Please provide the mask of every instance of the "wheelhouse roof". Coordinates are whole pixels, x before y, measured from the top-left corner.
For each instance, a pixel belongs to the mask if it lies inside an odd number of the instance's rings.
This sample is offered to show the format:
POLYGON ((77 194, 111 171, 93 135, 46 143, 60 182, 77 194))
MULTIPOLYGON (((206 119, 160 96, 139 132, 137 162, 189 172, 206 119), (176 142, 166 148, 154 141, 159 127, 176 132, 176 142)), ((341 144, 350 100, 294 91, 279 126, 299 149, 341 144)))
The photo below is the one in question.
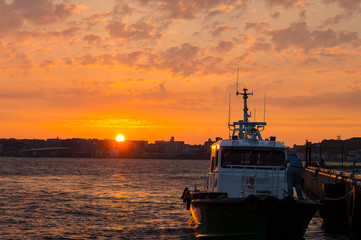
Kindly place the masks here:
POLYGON ((222 148, 229 147, 247 149, 247 148, 252 149, 256 148, 259 149, 263 148, 266 149, 275 148, 282 149, 282 150, 286 149, 285 145, 282 143, 277 141, 261 140, 246 139, 238 140, 232 140, 228 139, 226 140, 221 140, 213 144, 212 146, 218 146, 222 148))

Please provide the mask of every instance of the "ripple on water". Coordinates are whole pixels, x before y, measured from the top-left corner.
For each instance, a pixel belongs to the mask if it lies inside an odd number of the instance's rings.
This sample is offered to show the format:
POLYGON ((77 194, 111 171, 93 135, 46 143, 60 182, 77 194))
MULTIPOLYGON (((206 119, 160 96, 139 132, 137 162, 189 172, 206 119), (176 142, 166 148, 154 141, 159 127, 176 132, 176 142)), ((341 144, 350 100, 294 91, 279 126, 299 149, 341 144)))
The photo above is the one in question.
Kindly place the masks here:
MULTIPOLYGON (((208 161, 172 160, 108 159, 96 159, 18 158, 0 158, 0 239, 165 239, 190 240, 195 239, 193 232, 187 224, 190 215, 181 201, 180 196, 185 186, 203 188, 203 177, 208 168, 208 161)), ((340 236, 325 236, 320 226, 320 219, 316 217, 312 221, 306 234, 305 239, 320 239, 324 240, 345 239, 340 236)))

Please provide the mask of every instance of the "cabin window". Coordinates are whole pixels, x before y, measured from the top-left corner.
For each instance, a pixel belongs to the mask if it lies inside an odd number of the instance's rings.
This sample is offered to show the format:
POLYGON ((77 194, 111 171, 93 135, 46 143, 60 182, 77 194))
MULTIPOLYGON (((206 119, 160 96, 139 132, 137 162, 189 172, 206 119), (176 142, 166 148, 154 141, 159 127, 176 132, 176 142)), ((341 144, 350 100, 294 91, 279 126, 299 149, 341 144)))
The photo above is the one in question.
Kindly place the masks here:
POLYGON ((217 149, 216 152, 215 159, 214 168, 217 169, 218 168, 219 156, 219 149, 217 149))
POLYGON ((260 150, 254 149, 256 150, 234 149, 231 148, 227 149, 222 149, 222 158, 221 165, 223 168, 232 167, 239 167, 242 165, 265 166, 284 166, 285 155, 283 151, 275 150, 260 150))
POLYGON ((210 171, 212 172, 214 170, 215 156, 216 153, 214 152, 216 152, 215 148, 212 147, 211 154, 211 158, 210 171))
POLYGON ((211 173, 214 169, 215 156, 212 156, 211 159, 211 164, 210 169, 211 167, 210 171, 211 169, 211 173))
POLYGON ((210 170, 213 171, 218 168, 219 156, 219 149, 213 148, 212 147, 211 159, 211 163, 210 170))

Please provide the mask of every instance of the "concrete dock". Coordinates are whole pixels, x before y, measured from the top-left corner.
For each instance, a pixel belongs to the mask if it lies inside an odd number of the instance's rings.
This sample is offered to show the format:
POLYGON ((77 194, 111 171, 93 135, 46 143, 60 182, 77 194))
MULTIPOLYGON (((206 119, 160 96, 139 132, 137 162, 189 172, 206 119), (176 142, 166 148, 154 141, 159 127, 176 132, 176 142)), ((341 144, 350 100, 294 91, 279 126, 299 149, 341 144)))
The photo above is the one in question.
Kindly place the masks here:
MULTIPOLYGON (((303 172, 304 183, 303 186, 304 190, 311 199, 315 199, 320 201, 320 214, 322 218, 323 228, 326 233, 346 234, 350 240, 361 239, 361 175, 357 175, 353 169, 353 173, 316 167, 310 160, 306 158, 305 168, 303 172)), ((353 166, 355 167, 356 160, 353 166)))

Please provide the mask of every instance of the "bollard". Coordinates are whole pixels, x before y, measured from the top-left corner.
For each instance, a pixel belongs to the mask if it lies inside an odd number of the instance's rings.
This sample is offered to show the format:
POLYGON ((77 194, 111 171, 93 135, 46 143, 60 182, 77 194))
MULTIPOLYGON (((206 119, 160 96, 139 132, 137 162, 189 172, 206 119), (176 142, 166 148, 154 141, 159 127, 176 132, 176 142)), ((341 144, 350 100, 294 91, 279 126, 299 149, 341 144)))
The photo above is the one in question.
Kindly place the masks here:
POLYGON ((348 225, 348 221, 346 205, 346 198, 342 198, 346 194, 345 192, 346 188, 345 184, 341 183, 326 183, 322 185, 322 197, 320 209, 320 214, 322 218, 322 222, 323 228, 326 233, 332 233, 343 234, 347 233, 348 225))

